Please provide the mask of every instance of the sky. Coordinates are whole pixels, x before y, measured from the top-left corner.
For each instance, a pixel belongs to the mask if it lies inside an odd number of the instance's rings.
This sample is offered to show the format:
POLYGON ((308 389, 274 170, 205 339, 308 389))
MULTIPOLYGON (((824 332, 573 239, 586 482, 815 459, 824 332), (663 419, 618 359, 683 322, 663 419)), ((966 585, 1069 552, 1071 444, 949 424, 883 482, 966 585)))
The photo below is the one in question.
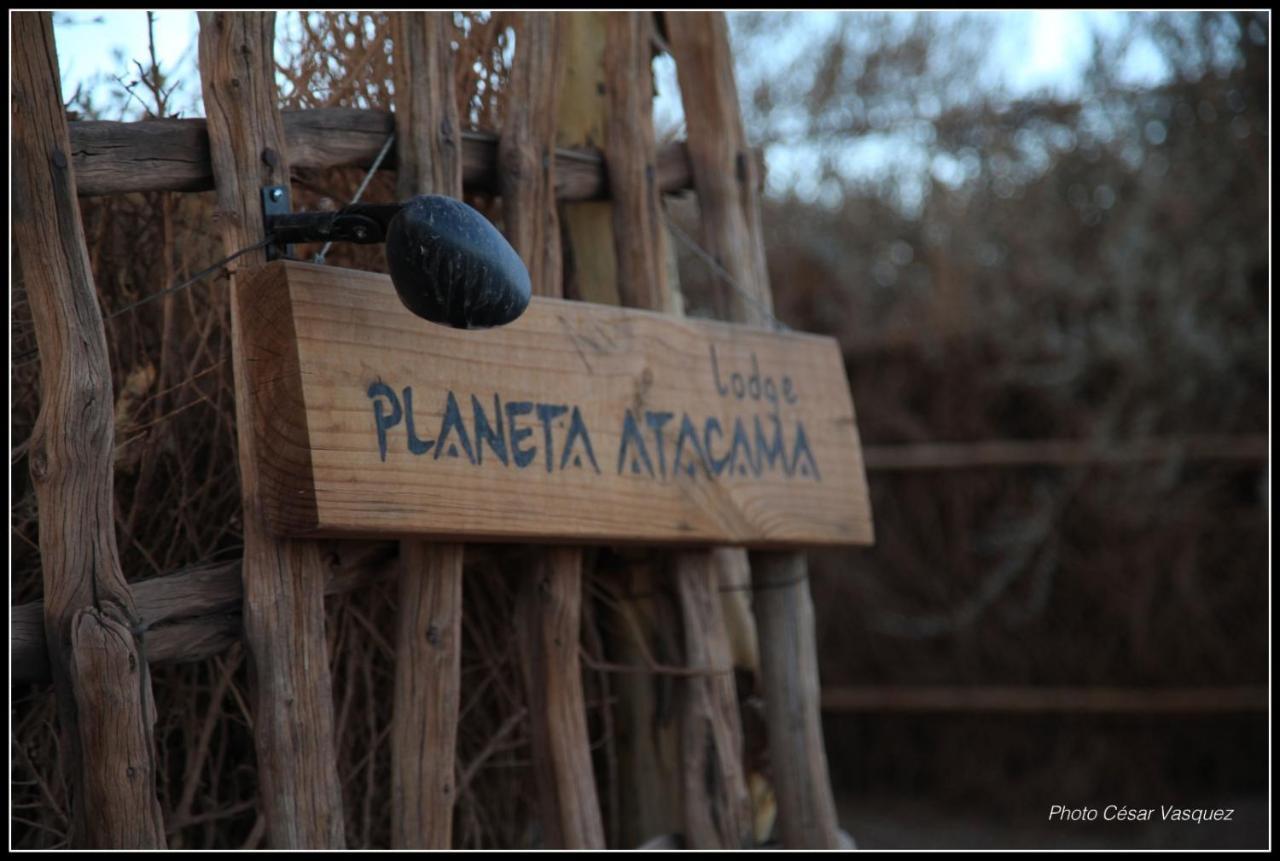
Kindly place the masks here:
MULTIPOLYGON (((984 70, 990 81, 1015 96, 1045 89, 1067 98, 1079 89, 1094 33, 1113 34, 1124 24, 1118 12, 1058 11, 994 12, 997 36, 991 52, 991 67, 984 70)), ((146 11, 112 12, 73 11, 53 13, 65 100, 69 100, 79 87, 86 87, 98 106, 109 106, 108 93, 119 88, 111 79, 119 74, 126 85, 139 77, 132 60, 148 65, 148 32, 146 11)), ((156 53, 161 68, 177 86, 171 98, 171 111, 186 116, 203 116, 196 62, 196 14, 191 11, 159 11, 155 13, 156 53)), ((682 119, 673 62, 665 56, 654 65, 658 92, 655 102, 655 121, 659 131, 680 127, 682 119)), ((769 54, 778 63, 804 48, 809 37, 820 35, 838 25, 840 13, 832 11, 805 12, 804 25, 788 33, 769 54)), ((800 165, 809 159, 803 148, 771 147, 768 170, 772 191, 791 185, 800 165)), ((1164 73, 1159 56, 1139 45, 1127 56, 1127 77, 1134 83, 1152 83, 1164 73)), ((851 148, 850 155, 864 171, 876 169, 877 157, 874 147, 851 148)), ((123 117, 134 120, 143 114, 140 100, 130 100, 123 117)), ((740 75, 745 63, 763 61, 738 56, 740 75)), ((120 110, 107 110, 107 118, 121 117, 120 110)), ((144 89, 136 89, 142 98, 148 97, 144 89)))

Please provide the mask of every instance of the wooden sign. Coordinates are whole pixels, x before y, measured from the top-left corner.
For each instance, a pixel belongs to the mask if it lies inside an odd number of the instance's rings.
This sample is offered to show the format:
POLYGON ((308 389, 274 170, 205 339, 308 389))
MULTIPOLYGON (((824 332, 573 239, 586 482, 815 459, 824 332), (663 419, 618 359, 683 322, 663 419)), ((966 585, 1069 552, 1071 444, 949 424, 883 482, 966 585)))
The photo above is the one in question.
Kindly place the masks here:
POLYGON ((261 500, 270 526, 282 534, 319 537, 406 536, 571 543, 734 544, 757 547, 872 543, 872 521, 854 412, 838 346, 833 339, 584 303, 536 298, 518 322, 498 329, 462 332, 420 320, 402 307, 387 276, 281 260, 239 281, 235 295, 244 330, 243 357, 254 404, 261 500))

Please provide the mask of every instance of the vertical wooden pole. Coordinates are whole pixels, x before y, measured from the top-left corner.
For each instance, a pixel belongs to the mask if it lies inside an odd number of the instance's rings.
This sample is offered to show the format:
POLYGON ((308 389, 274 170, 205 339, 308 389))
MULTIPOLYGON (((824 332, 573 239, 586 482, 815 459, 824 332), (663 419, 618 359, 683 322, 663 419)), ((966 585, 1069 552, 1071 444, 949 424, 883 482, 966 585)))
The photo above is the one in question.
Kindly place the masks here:
POLYGON ((28 452, 38 500, 45 628, 73 804, 72 846, 87 848, 132 849, 165 848, 164 826, 155 792, 154 709, 149 672, 137 632, 140 621, 120 567, 113 518, 113 401, 106 337, 94 287, 71 167, 71 150, 61 94, 51 14, 20 11, 12 16, 13 229, 41 357, 42 404, 28 452))
MULTIPOLYGON (((537 551, 532 571, 520 583, 516 612, 523 673, 530 712, 534 770, 546 846, 575 849, 604 847, 605 841, 590 753, 579 655, 582 589, 582 551, 578 548, 559 547, 537 551)), ((554 191, 554 149, 560 62, 559 17, 546 13, 525 13, 520 16, 503 133, 499 145, 499 173, 508 238, 529 267, 535 295, 562 296, 560 241, 554 191)))
MULTIPOLYGON (((674 553, 673 562, 677 601, 683 625, 686 662, 690 665, 722 667, 722 674, 681 679, 677 686, 681 746, 680 781, 685 840, 692 849, 742 848, 751 845, 749 802, 742 765, 742 735, 728 639, 710 552, 674 553)), ((625 305, 679 313, 681 305, 667 272, 667 237, 656 180, 656 146, 653 119, 651 67, 652 17, 645 13, 620 12, 607 14, 605 65, 607 108, 605 155, 612 201, 613 237, 620 298, 625 305)))
POLYGON ((821 725, 820 696, 812 601, 808 588, 806 557, 797 553, 752 553, 755 610, 762 642, 767 646, 761 651, 770 752, 778 809, 778 824, 781 841, 787 848, 822 849, 841 848, 834 801, 831 791, 821 725))
MULTIPOLYGON (((460 695, 463 547, 407 540, 401 542, 394 706, 391 731, 392 773, 392 848, 450 849, 456 785, 455 762, 460 695)), ((396 106, 395 114, 398 158, 398 195, 401 201, 422 193, 462 198, 461 137, 454 94, 448 13, 405 12, 392 15, 396 106)))
MULTIPOLYGON (((254 685, 255 743, 261 799, 271 845, 276 848, 340 848, 344 845, 343 802, 337 770, 330 669, 326 646, 323 595, 326 571, 317 542, 279 539, 269 533, 258 502, 254 449, 258 406, 249 387, 243 352, 243 322, 238 299, 240 279, 232 272, 231 326, 244 525, 244 627, 254 685)), ((217 200, 216 218, 228 253, 259 242, 264 236, 260 189, 273 183, 288 187, 289 173, 274 76, 274 12, 201 12, 200 16, 199 55, 217 200)), ((245 271, 266 262, 261 249, 239 258, 235 271, 245 271)))
MULTIPOLYGON (((701 211, 703 246, 732 277, 732 285, 721 279, 718 305, 732 321, 764 324, 773 308, 765 263, 756 166, 747 147, 740 112, 725 17, 719 12, 667 13, 667 34, 676 62, 688 132, 688 149, 701 211)), ((802 660, 815 652, 812 612, 802 612, 809 603, 806 562, 802 554, 784 554, 787 566, 798 579, 791 587, 804 597, 788 601, 762 600, 758 590, 753 606, 762 644, 761 653, 776 653, 760 667, 765 695, 772 768, 777 786, 778 823, 784 844, 790 848, 838 848, 838 835, 821 734, 816 660, 802 660), (783 635, 803 645, 780 650, 791 661, 783 662, 777 655, 783 635), (813 715, 816 719, 803 721, 772 719, 777 715, 813 715), (804 760, 791 757, 797 746, 810 754, 804 760)), ((776 573, 781 562, 769 565, 769 586, 754 577, 755 590, 778 589, 776 573)))

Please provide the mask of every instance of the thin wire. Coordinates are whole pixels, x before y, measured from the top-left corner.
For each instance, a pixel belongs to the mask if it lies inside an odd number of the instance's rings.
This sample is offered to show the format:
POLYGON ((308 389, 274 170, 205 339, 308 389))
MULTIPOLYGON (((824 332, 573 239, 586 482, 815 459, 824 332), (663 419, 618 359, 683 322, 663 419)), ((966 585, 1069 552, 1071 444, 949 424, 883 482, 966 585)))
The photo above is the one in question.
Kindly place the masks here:
MULTIPOLYGON (((161 290, 111 312, 104 317, 104 323, 164 296, 172 294, 189 287, 221 269, 228 263, 247 253, 265 247, 273 241, 270 236, 259 242, 240 249, 214 263, 183 282, 161 290)), ((29 364, 28 360, 40 353, 38 347, 14 358, 14 368, 29 364)))
POLYGON ((757 311, 769 320, 777 331, 791 331, 790 327, 777 318, 765 304, 751 292, 742 287, 732 275, 712 256, 678 226, 664 207, 663 216, 669 228, 676 237, 705 262, 739 294, 751 303, 757 311))
MULTIPOLYGON (((355 193, 348 206, 357 203, 366 189, 372 177, 376 173, 395 140, 395 133, 391 132, 387 139, 355 193)), ((326 242, 319 252, 313 258, 313 262, 323 265, 325 256, 332 245, 333 240, 326 242)), ((338 217, 336 212, 334 218, 338 217)))

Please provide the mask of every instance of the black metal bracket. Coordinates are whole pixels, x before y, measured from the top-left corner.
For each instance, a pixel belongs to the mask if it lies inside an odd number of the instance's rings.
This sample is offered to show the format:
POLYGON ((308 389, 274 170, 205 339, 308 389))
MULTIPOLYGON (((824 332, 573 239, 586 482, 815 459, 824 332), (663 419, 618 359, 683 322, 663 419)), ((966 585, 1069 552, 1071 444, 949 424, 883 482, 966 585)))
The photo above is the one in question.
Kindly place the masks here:
POLYGON ((378 244, 386 241, 387 230, 391 220, 404 204, 352 204, 338 211, 291 213, 287 189, 282 186, 267 186, 261 191, 265 232, 273 241, 267 248, 268 260, 293 257, 293 244, 309 242, 350 242, 358 244, 378 244))

